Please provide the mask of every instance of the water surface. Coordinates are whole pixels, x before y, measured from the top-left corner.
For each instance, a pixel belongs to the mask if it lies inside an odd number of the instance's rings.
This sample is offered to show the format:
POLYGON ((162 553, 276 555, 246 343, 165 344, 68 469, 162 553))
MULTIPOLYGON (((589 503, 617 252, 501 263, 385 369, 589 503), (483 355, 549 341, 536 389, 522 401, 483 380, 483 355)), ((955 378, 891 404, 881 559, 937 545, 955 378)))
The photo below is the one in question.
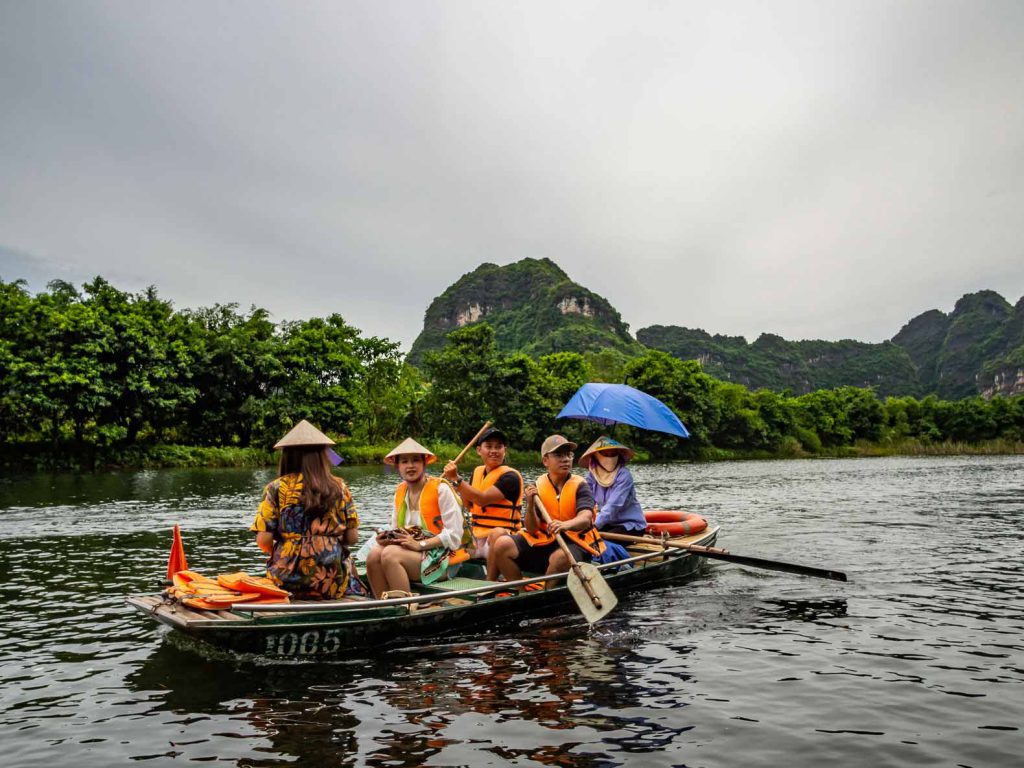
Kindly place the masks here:
MULTIPOLYGON (((626 600, 592 630, 574 613, 493 631, 473 632, 328 663, 273 662, 222 654, 168 632, 122 603, 125 594, 149 591, 164 573, 172 524, 181 523, 190 565, 205 572, 260 568, 261 558, 247 530, 267 470, 171 470, 79 476, 43 475, 0 481, 0 715, 6 765, 93 765, 210 763, 249 766, 300 764, 395 766, 442 765, 724 766, 917 765, 1018 766, 1024 746, 1024 457, 943 457, 636 466, 634 472, 644 506, 696 510, 723 527, 719 542, 735 552, 846 570, 852 581, 844 584, 714 562, 696 579, 626 600)), ((383 524, 396 476, 361 468, 345 470, 365 525, 383 524)))

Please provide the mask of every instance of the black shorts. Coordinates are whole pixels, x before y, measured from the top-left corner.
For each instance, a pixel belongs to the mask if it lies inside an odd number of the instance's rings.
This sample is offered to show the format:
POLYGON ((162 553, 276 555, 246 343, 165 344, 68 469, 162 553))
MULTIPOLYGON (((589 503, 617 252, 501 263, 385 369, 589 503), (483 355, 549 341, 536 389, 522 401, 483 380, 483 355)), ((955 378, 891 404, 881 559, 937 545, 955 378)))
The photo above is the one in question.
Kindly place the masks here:
MULTIPOLYGON (((551 556, 560 549, 558 542, 554 541, 548 544, 533 546, 520 534, 516 534, 512 537, 516 544, 518 552, 515 561, 522 571, 537 574, 542 574, 546 573, 551 556)), ((570 539, 566 538, 567 545, 574 558, 579 562, 589 562, 593 559, 591 553, 570 539)))

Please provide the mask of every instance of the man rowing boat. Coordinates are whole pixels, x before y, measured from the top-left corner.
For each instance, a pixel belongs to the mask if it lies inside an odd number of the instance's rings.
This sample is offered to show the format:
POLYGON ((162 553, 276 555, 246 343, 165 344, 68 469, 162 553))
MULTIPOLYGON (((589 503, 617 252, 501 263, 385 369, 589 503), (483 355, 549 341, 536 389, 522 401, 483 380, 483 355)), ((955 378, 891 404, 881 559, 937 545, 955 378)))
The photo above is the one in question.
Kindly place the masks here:
MULTIPOLYGON (((519 472, 505 464, 507 440, 505 434, 493 426, 480 435, 476 443, 477 452, 484 464, 475 468, 471 480, 467 482, 459 475, 456 463, 450 460, 446 465, 442 476, 454 485, 471 511, 474 541, 474 555, 478 558, 486 558, 495 541, 520 529, 523 494, 523 480, 519 472)), ((493 580, 497 577, 488 557, 488 579, 493 580)))
POLYGON ((525 489, 524 529, 513 536, 499 539, 494 544, 488 567, 496 570, 509 581, 521 579, 523 571, 535 573, 559 573, 569 569, 570 562, 555 540, 555 534, 562 533, 573 556, 579 562, 588 562, 603 551, 603 543, 594 525, 594 496, 582 478, 570 473, 576 444, 559 435, 552 435, 545 440, 541 448, 542 463, 548 471, 525 489), (545 524, 535 508, 538 496, 552 518, 551 523, 545 524))

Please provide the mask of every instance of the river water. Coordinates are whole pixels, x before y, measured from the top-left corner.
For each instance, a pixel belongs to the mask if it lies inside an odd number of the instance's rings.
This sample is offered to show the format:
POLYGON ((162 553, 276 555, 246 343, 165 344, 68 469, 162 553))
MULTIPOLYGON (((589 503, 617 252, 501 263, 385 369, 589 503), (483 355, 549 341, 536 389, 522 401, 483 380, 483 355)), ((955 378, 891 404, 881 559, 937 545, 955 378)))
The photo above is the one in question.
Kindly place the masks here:
MULTIPOLYGON (((674 766, 1020 766, 1024 759, 1024 457, 952 457, 653 465, 634 467, 639 495, 648 508, 690 508, 723 527, 718 542, 733 552, 845 570, 851 579, 845 584, 712 562, 697 579, 624 600, 610 616, 590 630, 575 612, 492 631, 485 627, 418 646, 394 646, 336 662, 284 663, 219 654, 170 633, 124 604, 124 595, 151 591, 165 569, 172 524, 180 522, 190 565, 205 572, 260 568, 261 559, 247 530, 267 470, 164 471, 0 479, 0 722, 5 766, 167 764, 405 766, 489 765, 674 766)), ((384 523, 395 476, 365 468, 344 470, 366 526, 384 523)))

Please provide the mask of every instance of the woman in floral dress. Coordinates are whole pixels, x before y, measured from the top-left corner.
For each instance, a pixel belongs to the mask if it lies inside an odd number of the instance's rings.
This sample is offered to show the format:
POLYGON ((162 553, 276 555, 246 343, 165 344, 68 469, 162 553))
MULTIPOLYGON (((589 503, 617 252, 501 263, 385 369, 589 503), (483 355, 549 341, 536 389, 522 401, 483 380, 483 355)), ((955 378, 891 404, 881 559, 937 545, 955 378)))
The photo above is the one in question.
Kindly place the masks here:
POLYGON ((267 576, 298 599, 337 599, 349 594, 366 594, 357 576, 348 549, 357 542, 359 520, 350 492, 344 481, 332 474, 327 448, 334 442, 304 419, 273 447, 282 450, 279 468, 279 477, 266 486, 251 530, 255 532, 257 544, 268 555, 267 576))

